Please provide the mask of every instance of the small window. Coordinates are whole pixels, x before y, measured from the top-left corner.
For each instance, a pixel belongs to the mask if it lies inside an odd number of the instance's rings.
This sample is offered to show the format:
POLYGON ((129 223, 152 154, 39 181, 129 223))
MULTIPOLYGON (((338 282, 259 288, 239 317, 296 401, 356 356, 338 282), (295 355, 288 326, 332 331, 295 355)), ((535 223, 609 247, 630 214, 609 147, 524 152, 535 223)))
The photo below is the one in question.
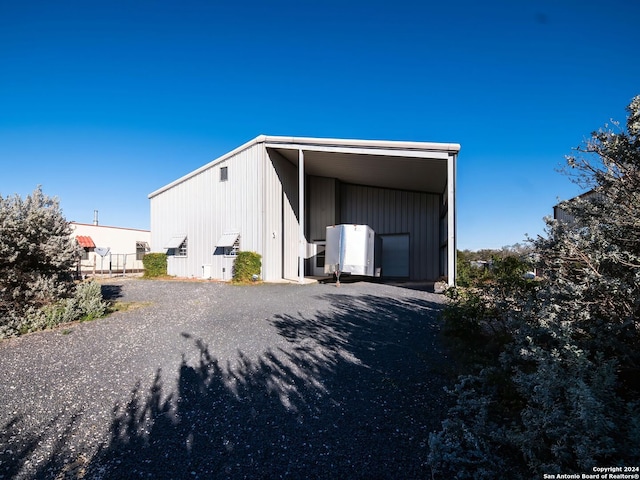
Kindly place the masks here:
POLYGON ((220 181, 227 181, 228 179, 228 167, 225 166, 220 168, 220 181))
POLYGON ((187 255, 187 238, 185 238, 178 248, 175 249, 175 256, 182 257, 186 257, 187 255))
POLYGON ((237 254, 240 250, 240 236, 238 235, 233 245, 224 247, 224 255, 231 256, 236 256, 237 254))
POLYGON ((136 260, 142 260, 145 254, 149 253, 150 249, 148 243, 146 242, 141 241, 137 241, 136 244, 136 260))
POLYGON ((85 248, 83 248, 81 255, 81 260, 89 260, 89 249, 85 248))

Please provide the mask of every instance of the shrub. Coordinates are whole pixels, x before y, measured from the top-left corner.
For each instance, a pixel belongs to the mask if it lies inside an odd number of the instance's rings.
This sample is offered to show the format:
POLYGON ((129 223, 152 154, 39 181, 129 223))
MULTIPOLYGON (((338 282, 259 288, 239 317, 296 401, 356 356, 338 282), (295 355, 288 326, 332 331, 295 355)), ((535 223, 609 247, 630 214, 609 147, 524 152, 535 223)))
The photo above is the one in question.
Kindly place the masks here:
POLYGON ((435 478, 538 478, 545 472, 584 473, 599 465, 637 465, 640 461, 640 384, 640 241, 637 222, 640 217, 640 96, 630 104, 626 131, 599 130, 574 156, 567 157, 568 174, 581 185, 592 189, 588 198, 565 202, 560 206, 574 218, 571 222, 548 220, 547 235, 531 242, 545 277, 541 282, 523 280, 520 266, 510 260, 501 266, 503 272, 482 288, 476 288, 472 296, 456 295, 448 322, 458 316, 484 333, 497 324, 508 337, 495 355, 481 358, 482 364, 470 374, 460 377, 452 393, 456 401, 440 431, 431 435, 429 461, 435 478))
POLYGON ((144 277, 151 278, 156 277, 163 276, 167 275, 167 255, 164 253, 151 253, 143 255, 144 277))
POLYGON ((450 339, 464 365, 468 367, 478 362, 482 366, 489 361, 495 362, 505 345, 511 341, 516 327, 513 323, 512 310, 517 309, 524 295, 533 296, 540 282, 526 279, 523 274, 531 268, 529 261, 512 254, 503 255, 493 251, 490 266, 481 275, 466 278, 470 281, 465 288, 460 286, 447 289, 445 293, 452 300, 445 307, 443 313, 443 333, 450 339))
POLYGON ((71 297, 59 301, 55 303, 38 308, 31 306, 26 309, 22 317, 15 315, 6 319, 0 332, 0 338, 4 338, 54 327, 61 324, 82 320, 90 320, 104 316, 107 312, 108 305, 103 299, 101 292, 101 286, 96 282, 91 281, 77 284, 71 297))
POLYGON ((246 283, 252 281, 254 281, 260 277, 261 265, 261 255, 255 252, 245 251, 238 252, 238 253, 234 263, 233 272, 233 281, 239 283, 246 283))
POLYGON ((495 252, 490 252, 485 258, 474 258, 473 252, 467 251, 469 250, 457 251, 457 261, 456 284, 461 287, 467 287, 478 284, 483 281, 492 278, 492 273, 490 268, 484 267, 475 267, 470 263, 475 260, 488 260, 494 256, 495 252))
POLYGON ((76 293, 72 299, 79 314, 77 318, 84 320, 91 320, 102 317, 106 314, 108 307, 108 303, 102 298, 101 286, 99 283, 92 281, 79 283, 76 288, 76 293))

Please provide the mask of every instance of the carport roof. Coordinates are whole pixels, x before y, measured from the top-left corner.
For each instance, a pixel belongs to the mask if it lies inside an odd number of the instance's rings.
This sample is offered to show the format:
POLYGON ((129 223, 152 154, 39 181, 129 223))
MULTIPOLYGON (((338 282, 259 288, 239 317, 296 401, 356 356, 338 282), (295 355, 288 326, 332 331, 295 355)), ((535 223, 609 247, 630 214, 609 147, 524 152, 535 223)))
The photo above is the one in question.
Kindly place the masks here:
POLYGON ((452 143, 415 142, 393 141, 272 136, 260 135, 254 139, 179 179, 149 194, 151 198, 249 147, 259 143, 264 143, 265 147, 276 152, 293 164, 298 165, 298 151, 304 151, 305 174, 337 178, 342 182, 390 188, 442 193, 447 182, 447 159, 460 151, 460 145, 452 143))

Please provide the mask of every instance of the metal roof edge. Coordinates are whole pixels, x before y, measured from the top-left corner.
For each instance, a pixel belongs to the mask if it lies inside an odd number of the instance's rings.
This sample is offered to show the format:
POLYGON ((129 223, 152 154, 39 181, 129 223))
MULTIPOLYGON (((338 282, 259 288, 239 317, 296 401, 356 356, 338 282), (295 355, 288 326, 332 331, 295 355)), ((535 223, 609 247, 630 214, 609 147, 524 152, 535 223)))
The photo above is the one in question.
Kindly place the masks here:
POLYGON ((127 230, 143 232, 149 233, 151 231, 143 229, 138 228, 128 227, 123 227, 108 225, 96 225, 92 223, 86 223, 74 221, 67 222, 71 225, 77 225, 93 227, 98 228, 103 228, 123 230, 127 230))
POLYGON ((264 141, 269 143, 298 144, 303 147, 307 145, 346 147, 361 147, 414 150, 435 151, 444 151, 454 153, 458 153, 461 147, 459 143, 446 143, 407 141, 381 140, 345 139, 329 138, 299 137, 273 136, 269 136, 261 135, 264 139, 264 141))
POLYGON ((560 207, 561 204, 566 202, 570 202, 590 196, 594 194, 598 193, 595 187, 591 189, 568 199, 560 200, 554 206, 554 208, 559 207, 560 207))

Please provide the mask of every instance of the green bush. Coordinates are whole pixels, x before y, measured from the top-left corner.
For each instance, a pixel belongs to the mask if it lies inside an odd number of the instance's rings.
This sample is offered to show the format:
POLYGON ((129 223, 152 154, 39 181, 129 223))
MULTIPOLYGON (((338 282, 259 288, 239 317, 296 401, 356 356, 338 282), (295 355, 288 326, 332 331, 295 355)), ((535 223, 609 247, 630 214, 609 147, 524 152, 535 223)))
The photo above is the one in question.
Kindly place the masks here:
POLYGON ((75 307, 79 313, 77 318, 83 320, 91 320, 104 316, 107 312, 108 304, 102 297, 101 285, 93 281, 89 281, 78 284, 75 295, 72 299, 75 307))
POLYGON ((260 277, 261 265, 261 255, 255 252, 245 251, 240 251, 235 260, 233 271, 233 281, 237 283, 244 283, 254 281, 260 277))
POLYGON ((493 277, 490 267, 472 267, 471 262, 475 260, 482 260, 487 261, 494 257, 497 251, 487 251, 485 256, 472 255, 475 253, 466 250, 457 252, 457 261, 456 284, 461 287, 468 287, 480 283, 493 277))
POLYGON ((163 276, 167 275, 167 255, 164 253, 150 253, 144 255, 143 259, 144 273, 144 277, 151 278, 156 277, 163 276))
POLYGON ((515 255, 500 255, 494 252, 488 268, 480 269, 472 267, 468 269, 476 276, 468 276, 466 285, 446 289, 446 295, 451 300, 445 307, 443 314, 444 323, 443 332, 460 347, 459 355, 473 357, 477 354, 486 357, 498 357, 493 348, 501 349, 512 337, 511 319, 513 310, 518 308, 518 304, 524 295, 533 296, 540 282, 525 278, 524 274, 533 267, 528 261, 515 255))
POLYGON ((101 317, 107 313, 108 304, 103 300, 100 283, 90 281, 76 285, 73 296, 43 307, 29 306, 22 316, 13 315, 6 318, 0 331, 0 338, 4 338, 54 327, 61 324, 80 320, 85 321, 101 317))

